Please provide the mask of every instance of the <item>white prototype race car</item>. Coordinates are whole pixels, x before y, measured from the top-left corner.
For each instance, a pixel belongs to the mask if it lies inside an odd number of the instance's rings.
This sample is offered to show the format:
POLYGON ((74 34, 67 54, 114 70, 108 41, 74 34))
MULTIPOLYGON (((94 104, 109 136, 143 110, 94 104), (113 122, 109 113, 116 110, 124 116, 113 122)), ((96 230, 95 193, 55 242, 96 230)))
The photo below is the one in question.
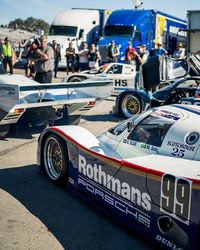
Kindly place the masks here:
POLYGON ((54 121, 62 118, 64 115, 68 115, 68 107, 75 104, 80 104, 84 106, 93 106, 97 98, 99 99, 111 95, 112 89, 112 81, 89 81, 82 83, 58 83, 40 84, 22 75, 5 75, 0 75, 0 138, 5 137, 9 131, 12 124, 16 124, 23 115, 24 120, 28 122, 31 126, 47 124, 50 121, 54 121))
POLYGON ((38 164, 41 169, 45 170, 50 180, 57 184, 64 184, 90 202, 125 225, 161 247, 167 249, 200 249, 200 215, 199 211, 200 193, 200 133, 199 129, 200 117, 200 107, 196 106, 175 104, 174 105, 158 107, 124 121, 97 137, 85 129, 79 126, 58 126, 50 127, 43 131, 38 142, 38 164))
POLYGON ((134 65, 119 63, 109 63, 99 67, 98 69, 92 70, 83 71, 79 73, 75 73, 71 75, 64 78, 62 82, 81 82, 88 79, 91 80, 113 80, 114 83, 113 88, 113 94, 116 95, 123 91, 127 89, 133 89, 134 87, 134 79, 136 74, 135 67, 134 65))

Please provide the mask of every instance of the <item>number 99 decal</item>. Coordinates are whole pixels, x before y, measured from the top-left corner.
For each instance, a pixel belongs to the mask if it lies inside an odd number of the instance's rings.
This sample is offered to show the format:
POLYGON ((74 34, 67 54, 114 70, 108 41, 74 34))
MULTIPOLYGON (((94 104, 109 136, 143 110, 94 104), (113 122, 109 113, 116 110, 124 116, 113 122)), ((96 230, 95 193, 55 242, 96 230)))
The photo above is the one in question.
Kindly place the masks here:
POLYGON ((161 198, 160 203, 161 211, 170 215, 186 223, 189 221, 190 217, 190 213, 191 195, 192 182, 189 180, 177 177, 174 176, 169 174, 165 174, 162 178, 161 183, 161 198))

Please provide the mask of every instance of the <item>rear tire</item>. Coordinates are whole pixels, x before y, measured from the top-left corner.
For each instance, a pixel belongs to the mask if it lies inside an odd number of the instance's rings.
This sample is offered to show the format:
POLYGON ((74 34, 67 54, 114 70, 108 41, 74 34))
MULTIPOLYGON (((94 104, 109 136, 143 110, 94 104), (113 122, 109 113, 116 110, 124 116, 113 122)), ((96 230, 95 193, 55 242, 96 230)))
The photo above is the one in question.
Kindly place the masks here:
POLYGON ((11 125, 9 124, 7 125, 0 125, 0 139, 2 139, 6 137, 9 132, 10 128, 11 125))
POLYGON ((43 156, 44 166, 45 170, 50 180, 54 183, 59 185, 63 185, 67 183, 68 177, 68 164, 69 166, 68 154, 66 145, 63 139, 56 135, 52 134, 45 139, 43 150, 42 158, 43 156))
POLYGON ((73 76, 69 78, 68 82, 81 82, 85 80, 83 77, 79 76, 73 76))
POLYGON ((120 107, 119 106, 120 113, 123 117, 128 118, 132 117, 134 115, 138 114, 142 112, 142 104, 140 98, 138 96, 131 94, 125 94, 121 99, 119 103, 120 107))

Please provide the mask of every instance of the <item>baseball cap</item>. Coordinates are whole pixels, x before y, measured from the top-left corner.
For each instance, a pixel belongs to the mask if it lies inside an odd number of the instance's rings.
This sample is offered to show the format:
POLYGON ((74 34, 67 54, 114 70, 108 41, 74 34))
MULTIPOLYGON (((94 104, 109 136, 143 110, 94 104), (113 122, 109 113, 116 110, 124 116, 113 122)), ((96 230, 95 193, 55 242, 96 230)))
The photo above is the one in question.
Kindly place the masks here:
POLYGON ((138 44, 137 48, 143 48, 147 46, 144 44, 138 44))

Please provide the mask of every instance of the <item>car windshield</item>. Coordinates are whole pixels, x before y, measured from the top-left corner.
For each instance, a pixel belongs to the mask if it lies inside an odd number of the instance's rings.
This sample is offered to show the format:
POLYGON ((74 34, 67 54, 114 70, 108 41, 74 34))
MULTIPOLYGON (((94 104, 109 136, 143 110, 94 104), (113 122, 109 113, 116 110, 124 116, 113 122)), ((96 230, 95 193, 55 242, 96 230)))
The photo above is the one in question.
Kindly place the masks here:
POLYGON ((134 29, 134 26, 124 26, 118 25, 120 26, 116 25, 112 26, 113 25, 107 25, 106 27, 105 25, 104 35, 107 36, 130 36, 132 37, 134 29))
POLYGON ((177 78, 184 77, 188 70, 188 63, 187 61, 183 61, 182 59, 182 61, 169 59, 167 62, 167 69, 168 75, 168 79, 173 79, 177 78))
POLYGON ((139 114, 137 115, 136 115, 132 117, 127 120, 125 120, 119 123, 115 126, 109 129, 108 132, 115 135, 120 135, 127 127, 128 122, 132 122, 132 123, 136 121, 136 119, 141 115, 139 114))
POLYGON ((172 125, 175 121, 177 119, 171 115, 167 113, 159 113, 153 112, 139 123, 131 132, 128 136, 128 139, 131 140, 156 146, 160 147, 162 143, 167 132, 172 125))
POLYGON ((52 25, 50 28, 49 33, 49 35, 57 35, 70 36, 75 37, 77 35, 77 31, 78 27, 72 26, 62 26, 60 25, 56 26, 52 25))
POLYGON ((90 70, 88 73, 91 74, 98 74, 105 73, 106 70, 108 66, 108 64, 105 64, 103 65, 97 69, 90 70))

